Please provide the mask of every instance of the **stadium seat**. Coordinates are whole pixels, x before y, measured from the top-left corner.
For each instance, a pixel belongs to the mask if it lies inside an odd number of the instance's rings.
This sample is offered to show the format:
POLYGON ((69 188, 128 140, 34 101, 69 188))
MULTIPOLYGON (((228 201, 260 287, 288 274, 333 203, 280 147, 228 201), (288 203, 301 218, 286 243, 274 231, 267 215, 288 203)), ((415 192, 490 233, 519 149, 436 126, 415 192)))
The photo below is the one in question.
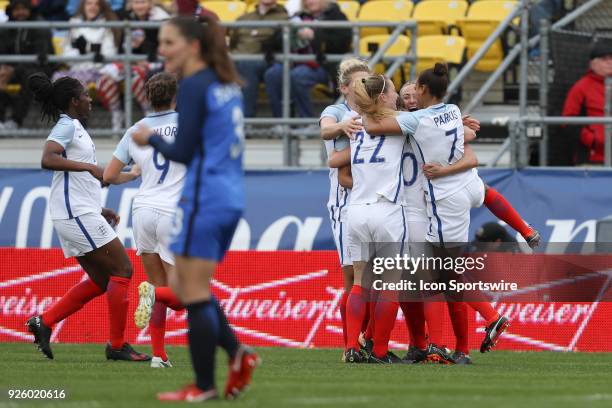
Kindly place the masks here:
POLYGON ((56 55, 60 55, 63 53, 63 49, 64 43, 66 40, 64 36, 54 36, 52 39, 53 48, 56 55))
MULTIPOLYGON (((370 58, 375 53, 375 49, 383 46, 391 36, 387 34, 383 34, 381 35, 374 35, 363 38, 361 38, 359 48, 361 57, 370 58)), ((410 47, 410 38, 404 35, 400 35, 387 51, 384 56, 398 56, 408 54, 410 47)), ((399 68, 394 75, 393 79, 396 85, 399 86, 407 79, 406 72, 399 68)), ((389 64, 385 64, 379 63, 374 68, 374 72, 381 74, 385 72, 389 64)))
POLYGON ((416 5, 412 17, 418 22, 418 35, 436 35, 449 33, 449 27, 456 25, 458 19, 465 17, 466 12, 468 8, 468 3, 464 0, 431 0, 421 2, 416 5))
POLYGON ((454 65, 462 65, 465 56, 466 44, 466 40, 459 36, 432 35, 430 36, 420 36, 417 40, 417 72, 419 73, 426 69, 430 68, 437 62, 445 62, 454 65))
POLYGON ((216 13, 219 18, 222 22, 232 22, 242 15, 246 12, 246 3, 239 1, 206 1, 204 7, 216 13))
POLYGON ((342 0, 337 2, 341 10, 346 16, 349 21, 355 21, 359 12, 360 8, 360 4, 358 1, 350 0, 342 0))
MULTIPOLYGON (((482 0, 472 4, 468 11, 467 17, 457 21, 457 25, 460 27, 462 35, 467 40, 468 58, 472 57, 492 32, 496 29, 499 24, 513 9, 517 5, 517 1, 488 0, 482 0)), ((487 53, 478 63, 474 69, 487 72, 495 70, 503 58, 503 46, 501 41, 497 40, 491 47, 487 53)))
MULTIPOLYGON (((405 0, 377 0, 364 3, 361 7, 357 21, 380 21, 399 22, 411 19, 411 14, 413 7, 413 3, 405 0)), ((392 27, 367 27, 361 29, 361 38, 368 36, 380 34, 386 34, 392 31, 392 27)))

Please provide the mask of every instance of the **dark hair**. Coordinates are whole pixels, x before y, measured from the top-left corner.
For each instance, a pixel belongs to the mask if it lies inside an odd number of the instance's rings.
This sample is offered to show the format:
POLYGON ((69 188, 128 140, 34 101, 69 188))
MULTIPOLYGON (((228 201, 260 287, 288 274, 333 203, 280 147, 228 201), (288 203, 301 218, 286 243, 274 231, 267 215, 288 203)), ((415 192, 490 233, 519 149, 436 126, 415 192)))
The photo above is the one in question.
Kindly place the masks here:
POLYGON ((430 94, 438 99, 442 99, 446 94, 449 83, 448 69, 446 64, 440 63, 436 63, 433 68, 427 69, 420 74, 417 81, 418 84, 427 86, 430 94))
POLYGON ((159 72, 150 78, 145 85, 146 95, 153 108, 158 109, 170 106, 177 92, 177 81, 175 76, 171 74, 163 72, 159 72))
MULTIPOLYGON (((107 21, 114 21, 118 20, 117 16, 109 4, 106 0, 97 0, 100 11, 98 16, 102 16, 107 21)), ((85 6, 86 0, 81 0, 78 8, 74 16, 81 16, 84 21, 85 19, 85 6)), ((109 29, 112 31, 116 47, 120 45, 122 33, 121 34, 121 29, 116 28, 114 29, 109 29)))
POLYGON ((35 100, 41 103, 42 107, 41 111, 42 115, 42 119, 52 120, 56 121, 59 117, 60 113, 66 111, 72 98, 79 98, 83 90, 83 86, 78 80, 71 77, 63 77, 52 83, 45 73, 40 72, 29 75, 28 84, 34 95, 35 100))
POLYGON ((199 41, 201 58, 212 69, 213 69, 222 83, 242 83, 238 75, 235 67, 229 55, 225 37, 224 31, 215 20, 209 17, 200 17, 197 19, 193 17, 183 16, 179 16, 171 19, 166 23, 176 27, 182 36, 188 40, 194 40, 199 41))

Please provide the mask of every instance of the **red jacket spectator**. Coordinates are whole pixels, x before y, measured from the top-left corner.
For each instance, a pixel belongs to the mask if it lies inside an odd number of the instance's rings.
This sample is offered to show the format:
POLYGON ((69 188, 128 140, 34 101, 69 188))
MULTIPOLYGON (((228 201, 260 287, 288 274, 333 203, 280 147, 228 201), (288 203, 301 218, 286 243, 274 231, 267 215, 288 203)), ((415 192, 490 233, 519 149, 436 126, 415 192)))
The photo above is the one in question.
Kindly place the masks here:
MULTIPOLYGON (((579 116, 600 117, 604 116, 605 92, 605 76, 612 76, 612 49, 601 44, 595 46, 591 54, 590 69, 570 90, 566 98, 563 110, 563 116, 579 116)), ((582 128, 581 132, 580 141, 588 150, 589 163, 603 163, 604 157, 604 145, 605 141, 604 132, 604 125, 589 125, 582 128)))

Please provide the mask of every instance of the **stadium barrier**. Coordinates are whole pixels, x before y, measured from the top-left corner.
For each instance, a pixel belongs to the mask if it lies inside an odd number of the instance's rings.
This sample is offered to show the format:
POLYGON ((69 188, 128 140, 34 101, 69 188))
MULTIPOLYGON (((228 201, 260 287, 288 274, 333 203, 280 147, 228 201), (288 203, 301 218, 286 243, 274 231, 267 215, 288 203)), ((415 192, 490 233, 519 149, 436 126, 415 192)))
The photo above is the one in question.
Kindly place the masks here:
MULTIPOLYGON (((342 328, 338 306, 342 292, 342 279, 336 251, 230 251, 218 269, 213 282, 213 290, 242 341, 257 346, 276 346, 301 348, 324 347, 342 347, 342 328)), ((515 302, 500 299, 494 306, 513 320, 511 326, 496 347, 503 350, 612 351, 610 336, 603 335, 612 317, 612 303, 597 302, 515 302)), ((65 260, 60 249, 25 249, 1 248, 0 255, 4 266, 0 283, 0 342, 27 342, 33 341, 24 324, 28 317, 45 311, 70 288, 86 276, 74 259, 65 260)), ((55 326, 52 342, 71 343, 106 343, 108 336, 107 307, 104 296, 100 296, 77 313, 55 326)), ((131 249, 129 253, 135 271, 130 288, 130 307, 126 341, 137 344, 150 342, 148 328, 139 331, 131 322, 137 299, 137 283, 145 279, 141 263, 131 249)), ((186 344, 186 317, 184 311, 170 311, 167 320, 167 341, 171 344, 186 344)), ((522 264, 527 268, 537 269, 539 259, 548 255, 499 254, 499 265, 522 264)), ((407 349, 408 334, 400 311, 390 342, 392 348, 407 349)), ((481 342, 484 322, 470 312, 470 349, 477 349, 481 342)), ((449 318, 445 311, 443 318, 445 343, 452 348, 454 341, 449 318)))

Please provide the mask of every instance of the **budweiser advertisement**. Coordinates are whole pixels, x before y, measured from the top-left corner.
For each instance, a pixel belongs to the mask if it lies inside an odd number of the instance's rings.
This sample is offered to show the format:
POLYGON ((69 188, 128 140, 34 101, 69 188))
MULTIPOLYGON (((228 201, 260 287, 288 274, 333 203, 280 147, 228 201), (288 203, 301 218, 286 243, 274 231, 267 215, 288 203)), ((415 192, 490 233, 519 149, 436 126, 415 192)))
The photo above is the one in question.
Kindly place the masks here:
MULTIPOLYGON (((230 251, 217 271, 213 285, 215 294, 223 306, 234 328, 244 342, 257 346, 277 346, 302 348, 323 347, 342 347, 342 328, 339 307, 342 290, 342 279, 336 251, 230 251)), ((511 318, 512 324, 498 344, 499 349, 524 350, 590 351, 612 351, 612 341, 602 334, 612 318, 612 305, 597 299, 590 302, 513 301, 512 296, 499 299, 494 303, 500 312, 511 318)), ((0 276, 0 342, 30 342, 32 338, 25 328, 25 322, 30 316, 41 313, 52 305, 74 284, 85 278, 85 273, 73 258, 66 260, 59 249, 28 249, 0 248, 0 257, 3 267, 0 276)), ((107 305, 105 297, 101 296, 55 327, 51 341, 66 343, 105 343, 108 338, 107 305)), ((186 313, 169 311, 167 323, 167 342, 174 344, 186 344, 186 313)), ((130 314, 136 308, 138 283, 146 278, 135 252, 129 251, 135 272, 131 283, 130 314)), ((392 348, 407 348, 408 336, 401 311, 392 336, 392 348)), ((470 348, 479 348, 485 324, 474 313, 470 318, 470 348)), ((139 330, 131 322, 128 326, 128 341, 135 343, 149 343, 148 329, 139 330)), ((449 317, 444 315, 445 343, 451 347, 454 343, 449 317)))

